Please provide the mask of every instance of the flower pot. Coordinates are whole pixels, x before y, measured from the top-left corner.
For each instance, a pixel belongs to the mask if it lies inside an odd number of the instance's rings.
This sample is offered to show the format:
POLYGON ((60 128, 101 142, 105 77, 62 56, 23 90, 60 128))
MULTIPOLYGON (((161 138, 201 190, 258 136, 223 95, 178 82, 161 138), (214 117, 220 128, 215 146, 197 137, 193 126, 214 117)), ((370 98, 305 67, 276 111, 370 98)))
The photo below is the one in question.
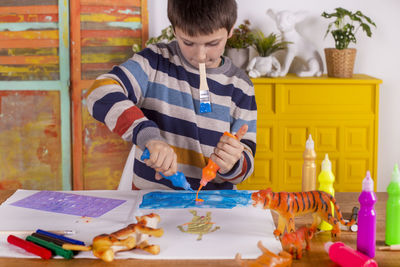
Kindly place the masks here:
POLYGON ((253 58, 248 65, 246 70, 250 73, 248 73, 251 78, 255 78, 263 76, 272 77, 277 77, 280 75, 281 67, 279 61, 273 56, 271 55, 267 57, 262 57, 258 56, 253 58))
POLYGON ((353 72, 356 53, 356 48, 349 48, 340 50, 333 48, 325 48, 324 51, 326 60, 328 77, 347 78, 352 78, 353 72))
POLYGON ((231 59, 234 65, 242 69, 245 69, 248 63, 249 57, 249 49, 247 48, 239 48, 241 49, 233 48, 228 48, 226 51, 226 55, 231 59))

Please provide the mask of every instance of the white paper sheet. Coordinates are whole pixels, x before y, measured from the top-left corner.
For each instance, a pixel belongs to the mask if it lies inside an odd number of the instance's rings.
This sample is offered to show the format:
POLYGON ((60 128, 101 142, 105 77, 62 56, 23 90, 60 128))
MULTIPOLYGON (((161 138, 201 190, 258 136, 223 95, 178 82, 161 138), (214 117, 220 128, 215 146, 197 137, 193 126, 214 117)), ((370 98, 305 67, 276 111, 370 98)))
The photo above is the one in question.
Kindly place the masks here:
MULTIPOLYGON (((25 208, 16 207, 9 204, 38 192, 31 190, 19 190, 0 206, 0 230, 35 230, 39 229, 48 230, 75 230, 76 234, 69 237, 83 241, 88 245, 92 242, 93 237, 103 233, 110 233, 125 227, 127 224, 136 222, 135 216, 148 214, 153 212, 159 214, 161 218, 159 227, 164 229, 164 234, 161 238, 150 237, 149 243, 159 245, 161 249, 159 255, 152 255, 146 252, 136 249, 130 251, 117 253, 116 259, 130 258, 153 259, 233 259, 238 252, 244 259, 258 257, 261 253, 257 247, 257 243, 260 239, 264 245, 275 254, 282 250, 280 243, 273 235, 274 225, 270 211, 252 207, 237 207, 230 209, 195 208, 199 216, 205 215, 210 210, 212 222, 221 228, 214 232, 203 235, 202 240, 197 242, 197 235, 181 232, 176 226, 192 221, 193 216, 188 209, 166 209, 154 210, 138 208, 142 198, 142 195, 149 191, 71 191, 71 193, 99 197, 106 197, 128 201, 98 218, 84 218, 77 216, 55 213, 25 208)), ((10 244, 6 241, 8 234, 0 234, 0 257, 36 258, 38 257, 10 244)), ((91 252, 80 252, 75 258, 94 258, 91 252)), ((27 235, 16 235, 24 239, 27 235)))

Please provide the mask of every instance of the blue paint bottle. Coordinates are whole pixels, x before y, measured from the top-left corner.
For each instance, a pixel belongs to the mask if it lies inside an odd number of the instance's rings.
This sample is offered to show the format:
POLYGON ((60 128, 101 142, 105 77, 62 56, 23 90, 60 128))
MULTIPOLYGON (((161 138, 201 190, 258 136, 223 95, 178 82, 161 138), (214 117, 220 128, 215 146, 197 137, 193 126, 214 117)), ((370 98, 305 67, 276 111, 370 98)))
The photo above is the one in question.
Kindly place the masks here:
MULTIPOLYGON (((181 172, 177 172, 173 175, 169 176, 166 176, 160 172, 160 173, 162 176, 164 178, 171 181, 174 186, 184 188, 182 189, 188 190, 194 192, 191 188, 191 187, 187 180, 186 179, 185 175, 181 172)), ((141 159, 142 161, 150 158, 150 153, 148 149, 146 147, 142 154, 141 159)))

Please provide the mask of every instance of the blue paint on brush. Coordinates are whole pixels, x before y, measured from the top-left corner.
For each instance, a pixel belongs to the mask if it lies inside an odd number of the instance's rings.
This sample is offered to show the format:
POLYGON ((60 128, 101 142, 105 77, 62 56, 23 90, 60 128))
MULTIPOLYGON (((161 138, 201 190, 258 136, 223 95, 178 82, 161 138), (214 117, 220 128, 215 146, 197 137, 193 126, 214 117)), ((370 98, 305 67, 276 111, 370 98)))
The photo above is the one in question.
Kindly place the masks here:
POLYGON ((209 102, 200 102, 200 113, 207 113, 211 112, 211 103, 209 102))
POLYGON ((142 202, 139 207, 142 209, 169 209, 192 208, 212 208, 231 209, 235 207, 244 207, 252 204, 251 196, 252 192, 243 190, 207 190, 199 193, 199 197, 205 201, 203 202, 195 202, 196 194, 194 193, 183 191, 173 191, 169 192, 163 191, 157 191, 148 193, 143 196, 142 202))

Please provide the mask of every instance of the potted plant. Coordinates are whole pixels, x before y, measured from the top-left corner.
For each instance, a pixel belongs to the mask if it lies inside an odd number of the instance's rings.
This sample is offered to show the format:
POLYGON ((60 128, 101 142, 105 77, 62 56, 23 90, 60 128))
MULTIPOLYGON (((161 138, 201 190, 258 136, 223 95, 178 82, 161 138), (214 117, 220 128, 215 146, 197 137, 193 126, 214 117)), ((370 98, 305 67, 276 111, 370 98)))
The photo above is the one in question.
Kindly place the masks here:
POLYGON ((165 28, 162 30, 160 35, 156 37, 153 37, 147 40, 145 44, 146 44, 147 47, 148 45, 157 43, 162 42, 167 42, 167 43, 175 39, 174 31, 172 25, 169 25, 169 26, 165 28))
POLYGON ((244 20, 244 22, 234 29, 231 37, 227 41, 225 48, 226 55, 228 56, 237 67, 244 69, 248 63, 249 55, 249 48, 253 43, 253 35, 250 29, 250 24, 249 20, 244 20))
POLYGON ((167 42, 167 43, 175 39, 174 31, 172 25, 167 26, 169 27, 164 28, 159 36, 150 38, 147 42, 146 40, 146 46, 157 43, 162 42, 167 42))
POLYGON ((260 30, 254 31, 254 38, 253 45, 258 52, 258 56, 253 58, 249 63, 246 70, 249 72, 249 77, 256 78, 262 76, 276 77, 279 76, 281 67, 279 62, 273 54, 280 50, 286 49, 288 42, 282 41, 277 34, 272 33, 265 37, 264 33, 260 30))
MULTIPOLYGON (((167 43, 175 39, 174 31, 173 30, 172 25, 169 25, 169 26, 165 28, 162 30, 160 35, 156 37, 152 37, 146 41, 145 46, 146 44, 146 47, 151 44, 153 44, 161 42, 165 42, 167 43)), ((133 52, 136 53, 140 51, 141 51, 141 46, 138 44, 133 44, 132 49, 133 52)))
POLYGON ((355 13, 339 7, 335 9, 335 12, 329 13, 323 12, 322 15, 326 19, 335 18, 335 20, 329 24, 325 36, 326 37, 330 32, 335 42, 335 48, 325 48, 325 55, 326 59, 328 76, 331 77, 350 78, 352 77, 356 53, 356 48, 348 48, 350 43, 356 43, 356 35, 360 27, 370 38, 372 34, 370 25, 376 27, 375 23, 370 18, 366 16, 360 11, 356 11, 355 13))

